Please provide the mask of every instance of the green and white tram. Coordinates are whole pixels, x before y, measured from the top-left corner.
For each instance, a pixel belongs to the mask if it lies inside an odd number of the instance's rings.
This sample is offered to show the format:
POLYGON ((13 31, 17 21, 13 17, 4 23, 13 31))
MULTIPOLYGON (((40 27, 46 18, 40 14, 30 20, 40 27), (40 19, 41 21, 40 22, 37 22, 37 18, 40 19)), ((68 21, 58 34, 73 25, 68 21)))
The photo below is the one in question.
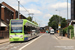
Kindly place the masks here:
POLYGON ((15 41, 26 41, 37 36, 38 36, 38 31, 36 31, 38 27, 39 26, 25 19, 12 19, 10 20, 9 29, 9 40, 10 42, 15 41))

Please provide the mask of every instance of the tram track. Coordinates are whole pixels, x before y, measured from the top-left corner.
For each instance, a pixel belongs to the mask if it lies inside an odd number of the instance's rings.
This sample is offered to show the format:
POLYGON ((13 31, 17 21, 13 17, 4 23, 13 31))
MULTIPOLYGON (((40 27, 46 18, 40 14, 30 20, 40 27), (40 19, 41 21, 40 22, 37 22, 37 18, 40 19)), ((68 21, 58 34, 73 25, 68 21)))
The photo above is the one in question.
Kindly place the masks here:
POLYGON ((7 44, 0 45, 0 50, 14 50, 12 49, 17 50, 24 45, 25 45, 31 41, 32 40, 25 42, 26 41, 22 42, 15 42, 9 43, 11 42, 5 43, 7 44))
POLYGON ((16 46, 20 45, 21 43, 17 44, 16 44, 12 46, 11 46, 5 50, 8 50, 13 47, 16 46))
POLYGON ((34 39, 38 37, 36 37, 32 39, 25 42, 26 41, 22 42, 14 42, 10 43, 10 42, 3 44, 0 45, 0 50, 17 50, 21 47, 25 45, 34 39))
POLYGON ((11 43, 9 42, 8 44, 4 44, 0 46, 0 50, 10 50, 10 48, 14 47, 15 45, 15 47, 23 43, 11 43))

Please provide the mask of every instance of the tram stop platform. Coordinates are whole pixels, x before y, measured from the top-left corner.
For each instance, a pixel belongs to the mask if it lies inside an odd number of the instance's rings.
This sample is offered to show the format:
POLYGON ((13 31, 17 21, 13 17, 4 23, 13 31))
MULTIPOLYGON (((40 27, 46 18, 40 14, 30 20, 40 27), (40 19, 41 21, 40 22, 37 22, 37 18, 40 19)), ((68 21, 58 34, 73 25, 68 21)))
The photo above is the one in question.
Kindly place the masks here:
POLYGON ((9 38, 5 39, 0 39, 0 44, 4 43, 9 42, 9 38))

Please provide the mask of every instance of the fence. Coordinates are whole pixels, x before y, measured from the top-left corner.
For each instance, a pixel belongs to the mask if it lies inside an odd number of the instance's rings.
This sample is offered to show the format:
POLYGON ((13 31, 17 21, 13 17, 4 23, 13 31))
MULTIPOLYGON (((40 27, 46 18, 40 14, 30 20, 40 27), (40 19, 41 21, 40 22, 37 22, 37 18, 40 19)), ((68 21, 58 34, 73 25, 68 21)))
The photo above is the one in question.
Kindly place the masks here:
POLYGON ((0 31, 0 38, 8 38, 9 36, 9 31, 0 31))

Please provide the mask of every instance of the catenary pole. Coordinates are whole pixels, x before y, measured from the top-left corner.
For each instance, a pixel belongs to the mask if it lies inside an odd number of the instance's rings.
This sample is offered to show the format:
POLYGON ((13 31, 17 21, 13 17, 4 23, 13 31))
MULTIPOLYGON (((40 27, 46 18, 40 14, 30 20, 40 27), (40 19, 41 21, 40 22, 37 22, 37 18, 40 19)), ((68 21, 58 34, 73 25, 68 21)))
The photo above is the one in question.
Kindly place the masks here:
POLYGON ((18 19, 19 19, 20 7, 20 1, 18 1, 18 19))
POLYGON ((67 1, 67 21, 68 19, 68 0, 67 1))

